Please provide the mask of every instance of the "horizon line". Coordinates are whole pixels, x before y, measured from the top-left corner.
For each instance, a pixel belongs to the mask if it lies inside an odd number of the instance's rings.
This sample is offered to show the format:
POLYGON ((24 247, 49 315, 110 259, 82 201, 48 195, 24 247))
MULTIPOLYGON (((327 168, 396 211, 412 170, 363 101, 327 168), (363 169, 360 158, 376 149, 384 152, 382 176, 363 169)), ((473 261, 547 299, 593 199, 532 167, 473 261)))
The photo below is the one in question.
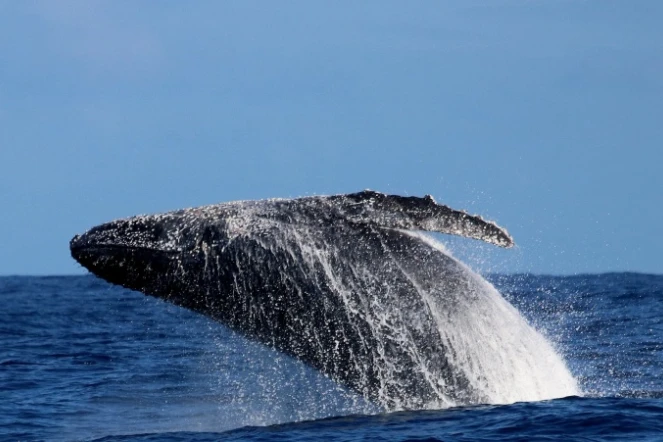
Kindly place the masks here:
MULTIPOLYGON (((642 271, 628 270, 607 270, 609 271, 593 272, 563 273, 539 273, 526 271, 506 272, 488 272, 484 273, 476 272, 482 275, 511 276, 535 276, 558 277, 568 277, 595 276, 615 274, 631 274, 647 276, 663 276, 663 273, 655 273, 642 271)), ((0 274, 0 278, 46 278, 69 277, 86 277, 90 276, 104 280, 90 272, 76 274, 72 273, 52 274, 22 274, 16 273, 0 274)))

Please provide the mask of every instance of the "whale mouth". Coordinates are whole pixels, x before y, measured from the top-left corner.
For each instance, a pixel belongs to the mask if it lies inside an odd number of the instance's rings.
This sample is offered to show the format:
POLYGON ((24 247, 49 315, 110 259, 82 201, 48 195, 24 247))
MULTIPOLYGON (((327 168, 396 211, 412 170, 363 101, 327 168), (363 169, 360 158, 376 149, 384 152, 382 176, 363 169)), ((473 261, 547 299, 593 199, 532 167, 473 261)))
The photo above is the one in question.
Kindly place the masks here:
POLYGON ((135 242, 131 243, 123 242, 112 242, 102 239, 92 230, 81 235, 75 235, 70 241, 70 251, 73 258, 87 268, 92 270, 87 264, 102 258, 106 258, 110 256, 124 256, 134 254, 144 254, 152 256, 159 255, 165 256, 168 255, 173 256, 181 253, 181 249, 168 249, 155 245, 135 242))
POLYGON ((78 257, 85 253, 97 253, 102 254, 114 251, 122 252, 131 251, 138 251, 176 255, 181 253, 181 250, 177 249, 166 249, 158 247, 139 245, 134 245, 107 243, 95 243, 90 241, 85 238, 86 234, 81 235, 75 235, 70 241, 70 250, 75 260, 79 261, 78 257))

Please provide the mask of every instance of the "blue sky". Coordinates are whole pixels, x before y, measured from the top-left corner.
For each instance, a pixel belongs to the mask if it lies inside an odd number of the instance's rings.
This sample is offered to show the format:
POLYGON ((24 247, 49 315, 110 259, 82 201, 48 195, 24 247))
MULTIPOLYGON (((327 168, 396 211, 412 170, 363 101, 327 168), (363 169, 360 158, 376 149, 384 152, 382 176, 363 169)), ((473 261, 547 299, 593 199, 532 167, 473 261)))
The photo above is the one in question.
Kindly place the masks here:
POLYGON ((390 193, 433 196, 440 202, 496 220, 513 234, 519 248, 503 251, 469 241, 449 240, 451 249, 482 271, 569 273, 616 271, 663 272, 663 178, 663 1, 506 1, 408 2, 86 1, 0 2, 0 274, 46 274, 83 273, 67 252, 70 237, 92 226, 119 217, 233 200, 352 192, 368 188, 390 193))

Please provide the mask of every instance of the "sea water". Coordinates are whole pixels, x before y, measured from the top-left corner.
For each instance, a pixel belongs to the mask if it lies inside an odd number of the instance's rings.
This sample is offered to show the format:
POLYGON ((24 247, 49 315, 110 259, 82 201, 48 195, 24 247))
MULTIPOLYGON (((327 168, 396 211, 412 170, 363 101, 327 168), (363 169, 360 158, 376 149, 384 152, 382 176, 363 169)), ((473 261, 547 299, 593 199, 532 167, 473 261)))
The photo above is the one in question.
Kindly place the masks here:
POLYGON ((2 277, 0 285, 0 439, 15 440, 375 440, 663 440, 663 276, 625 273, 557 277, 526 275, 488 275, 488 279, 562 357, 578 385, 579 395, 545 401, 388 413, 287 356, 244 339, 210 319, 135 292, 108 285, 92 276, 52 277, 2 277))

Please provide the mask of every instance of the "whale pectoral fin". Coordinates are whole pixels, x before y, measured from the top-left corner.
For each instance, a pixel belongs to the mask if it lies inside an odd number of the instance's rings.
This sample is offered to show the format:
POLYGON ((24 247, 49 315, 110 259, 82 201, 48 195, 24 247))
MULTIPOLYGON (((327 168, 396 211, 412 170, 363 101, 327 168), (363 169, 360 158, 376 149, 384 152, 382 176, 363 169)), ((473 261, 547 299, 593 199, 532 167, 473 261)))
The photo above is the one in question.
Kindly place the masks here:
POLYGON ((508 248, 513 246, 514 242, 508 232, 493 222, 485 220, 479 216, 473 215, 439 204, 429 195, 423 197, 406 197, 395 195, 388 195, 372 191, 366 190, 358 193, 331 196, 343 210, 346 217, 356 222, 370 222, 389 228, 432 231, 478 239, 502 247, 508 248))

